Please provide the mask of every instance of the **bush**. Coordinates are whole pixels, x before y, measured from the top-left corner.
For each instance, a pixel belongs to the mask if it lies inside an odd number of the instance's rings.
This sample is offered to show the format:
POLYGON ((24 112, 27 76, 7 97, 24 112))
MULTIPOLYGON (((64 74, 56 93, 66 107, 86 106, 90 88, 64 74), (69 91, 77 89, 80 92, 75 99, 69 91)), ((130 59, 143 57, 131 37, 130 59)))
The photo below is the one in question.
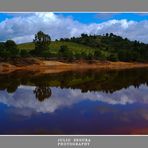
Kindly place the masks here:
POLYGON ((49 50, 46 50, 42 52, 41 55, 41 56, 45 58, 49 58, 50 56, 51 55, 49 50))
POLYGON ((118 61, 119 60, 117 54, 111 54, 108 58, 108 60, 113 61, 118 61))
POLYGON ((59 54, 58 52, 59 58, 69 59, 73 59, 73 55, 71 51, 66 45, 62 45, 61 47, 60 45, 59 54))
POLYGON ((20 53, 21 58, 22 57, 26 57, 30 56, 29 52, 26 50, 21 50, 20 53))
POLYGON ((6 51, 8 57, 9 56, 14 57, 18 56, 19 52, 19 48, 18 50, 16 43, 12 40, 7 40, 5 44, 5 48, 7 52, 6 51), (10 56, 9 54, 10 52, 10 56))

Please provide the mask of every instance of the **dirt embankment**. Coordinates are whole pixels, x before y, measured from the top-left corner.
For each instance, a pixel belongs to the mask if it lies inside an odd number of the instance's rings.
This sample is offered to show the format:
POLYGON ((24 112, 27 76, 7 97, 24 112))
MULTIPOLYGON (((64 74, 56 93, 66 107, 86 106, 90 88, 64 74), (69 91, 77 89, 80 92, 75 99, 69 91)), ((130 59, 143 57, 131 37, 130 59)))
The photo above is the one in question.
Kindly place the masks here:
POLYGON ((119 62, 101 61, 84 61, 80 60, 72 62, 61 61, 49 60, 45 60, 37 58, 16 58, 14 59, 0 60, 0 73, 7 73, 18 70, 38 71, 41 72, 45 73, 60 72, 69 70, 73 70, 96 69, 121 69, 138 68, 142 68, 147 67, 148 69, 148 63, 144 63, 128 62, 119 62))

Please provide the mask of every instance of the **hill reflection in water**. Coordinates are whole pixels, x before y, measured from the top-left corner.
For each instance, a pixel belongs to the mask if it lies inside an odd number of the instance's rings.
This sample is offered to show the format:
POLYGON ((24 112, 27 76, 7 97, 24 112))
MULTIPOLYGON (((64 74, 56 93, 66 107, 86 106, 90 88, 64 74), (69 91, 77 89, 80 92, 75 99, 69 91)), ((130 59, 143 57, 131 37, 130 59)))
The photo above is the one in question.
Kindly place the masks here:
POLYGON ((140 131, 148 131, 143 129, 148 129, 147 123, 148 123, 148 81, 148 69, 130 69, 132 70, 96 71, 92 70, 76 72, 75 71, 51 74, 40 74, 28 72, 16 72, 4 75, 0 74, 0 107, 1 113, 0 134, 40 134, 40 130, 45 132, 42 134, 52 134, 56 133, 67 134, 132 134, 140 131), (10 127, 9 123, 14 123, 10 127))

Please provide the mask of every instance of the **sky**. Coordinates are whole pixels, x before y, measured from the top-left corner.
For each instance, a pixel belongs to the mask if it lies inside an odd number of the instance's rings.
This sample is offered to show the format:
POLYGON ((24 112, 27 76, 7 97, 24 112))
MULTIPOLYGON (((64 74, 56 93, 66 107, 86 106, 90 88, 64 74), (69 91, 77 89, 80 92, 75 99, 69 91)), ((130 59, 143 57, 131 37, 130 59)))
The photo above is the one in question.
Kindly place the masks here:
POLYGON ((92 34, 96 34, 101 35, 107 33, 113 33, 120 36, 125 37, 131 40, 137 40, 141 42, 148 43, 148 13, 63 13, 43 12, 37 12, 33 13, 0 13, 0 41, 5 41, 11 39, 19 43, 31 42, 33 39, 35 34, 40 30, 50 35, 52 40, 63 38, 67 38, 75 36, 75 37, 79 36, 83 33, 92 34))

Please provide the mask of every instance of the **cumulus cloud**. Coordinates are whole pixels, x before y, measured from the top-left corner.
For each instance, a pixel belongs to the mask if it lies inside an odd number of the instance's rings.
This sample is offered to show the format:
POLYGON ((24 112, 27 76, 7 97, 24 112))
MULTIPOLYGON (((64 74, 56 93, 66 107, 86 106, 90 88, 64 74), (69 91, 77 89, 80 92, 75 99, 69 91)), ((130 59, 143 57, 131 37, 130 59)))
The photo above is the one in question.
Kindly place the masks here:
POLYGON ((0 91, 0 103, 7 105, 7 106, 16 108, 20 114, 27 115, 31 116, 32 114, 37 113, 52 113, 56 111, 57 109, 65 107, 69 107, 75 104, 86 100, 93 101, 97 101, 102 102, 113 105, 123 105, 137 103, 148 104, 148 88, 146 85, 142 85, 138 88, 133 87, 135 86, 131 86, 127 89, 122 89, 111 94, 112 93, 96 92, 90 92, 82 93, 80 89, 62 89, 54 87, 51 88, 52 92, 52 93, 51 97, 41 102, 36 99, 34 94, 33 91, 36 87, 26 86, 21 86, 12 94, 7 93, 7 91, 0 91), (25 111, 23 110, 27 110, 27 112, 25 111))
POLYGON ((47 33, 51 36, 52 40, 62 38, 75 36, 79 36, 81 33, 94 34, 98 34, 111 33, 111 32, 120 36, 129 38, 131 40, 138 40, 142 42, 148 43, 148 20, 141 21, 139 22, 133 21, 129 21, 125 19, 119 20, 112 19, 112 20, 105 21, 101 23, 95 23, 85 24, 73 19, 73 18, 69 17, 65 17, 61 15, 52 13, 50 12, 41 12, 37 13, 33 13, 21 14, 23 13, 14 14, 13 17, 5 19, 4 21, 0 22, 0 41, 4 41, 8 39, 12 39, 16 41, 17 43, 28 42, 32 41, 35 33, 41 30, 47 33))

